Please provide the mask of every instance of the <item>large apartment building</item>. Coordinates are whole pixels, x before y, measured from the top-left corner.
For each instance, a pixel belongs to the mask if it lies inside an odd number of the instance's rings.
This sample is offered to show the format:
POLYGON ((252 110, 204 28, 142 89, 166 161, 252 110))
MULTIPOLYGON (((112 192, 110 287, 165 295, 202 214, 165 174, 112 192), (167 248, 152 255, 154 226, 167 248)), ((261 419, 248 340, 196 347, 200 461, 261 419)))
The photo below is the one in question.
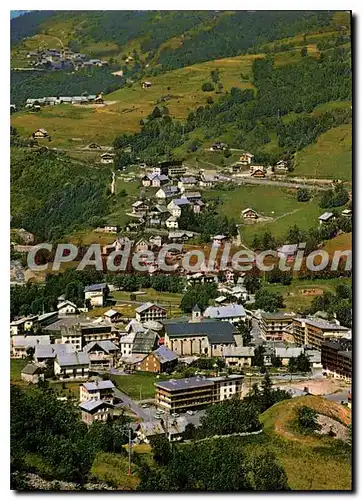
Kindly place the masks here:
POLYGON ((327 341, 322 343, 321 350, 321 360, 324 371, 325 370, 336 378, 342 378, 350 381, 352 378, 352 341, 341 341, 327 341))
POLYGON ((171 413, 176 412, 183 412, 190 410, 202 409, 209 405, 219 403, 234 396, 241 398, 243 377, 242 375, 232 375, 225 377, 206 378, 204 377, 193 377, 182 379, 175 379, 166 381, 162 381, 155 383, 156 391, 155 402, 156 400, 156 406, 171 413))
POLYGON ((259 324, 260 328, 260 332, 263 339, 269 341, 280 341, 284 340, 285 334, 284 329, 292 323, 294 316, 293 314, 282 314, 262 313, 260 319, 259 324))
POLYGON ((291 330, 295 343, 300 346, 304 345, 308 345, 315 349, 321 350, 322 343, 325 341, 332 340, 341 339, 350 337, 350 330, 347 328, 337 324, 323 320, 306 318, 294 318, 291 326, 291 330))

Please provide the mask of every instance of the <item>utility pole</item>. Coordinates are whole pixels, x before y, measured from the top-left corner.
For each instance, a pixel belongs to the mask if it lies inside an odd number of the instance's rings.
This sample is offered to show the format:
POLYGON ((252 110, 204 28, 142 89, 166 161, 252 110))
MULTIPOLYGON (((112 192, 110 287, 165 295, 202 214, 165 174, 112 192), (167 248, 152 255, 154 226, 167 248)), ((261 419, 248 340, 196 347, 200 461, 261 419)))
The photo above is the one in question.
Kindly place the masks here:
POLYGON ((131 458, 132 454, 131 449, 131 436, 132 430, 131 432, 131 427, 129 427, 128 436, 129 436, 128 449, 128 476, 132 475, 131 474, 131 458))

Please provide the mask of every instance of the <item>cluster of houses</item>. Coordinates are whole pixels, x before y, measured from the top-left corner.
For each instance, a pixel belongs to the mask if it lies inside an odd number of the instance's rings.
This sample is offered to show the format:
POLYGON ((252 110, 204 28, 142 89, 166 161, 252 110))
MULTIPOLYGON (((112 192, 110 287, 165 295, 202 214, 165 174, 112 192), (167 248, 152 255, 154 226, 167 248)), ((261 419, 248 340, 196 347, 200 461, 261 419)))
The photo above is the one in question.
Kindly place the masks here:
POLYGON ((46 49, 28 52, 27 57, 29 60, 32 67, 39 69, 57 70, 76 71, 82 68, 103 67, 108 65, 108 61, 97 59, 90 59, 88 55, 79 53, 75 53, 68 48, 64 48, 62 49, 46 49))
MULTIPOLYGON (((27 383, 38 383, 47 378, 54 377, 61 381, 75 380, 81 384, 79 408, 82 420, 88 424, 116 417, 122 404, 117 397, 117 391, 110 380, 98 380, 99 375, 120 369, 127 373, 142 372, 171 374, 179 363, 186 365, 201 357, 223 359, 227 368, 236 375, 209 378, 200 376, 183 379, 160 381, 156 383, 155 405, 165 412, 191 412, 237 394, 241 397, 243 375, 239 372, 251 367, 256 353, 254 346, 245 346, 238 326, 244 323, 256 322, 265 347, 263 355, 265 366, 271 365, 276 357, 280 359, 282 366, 287 366, 291 358, 295 358, 303 353, 308 357, 313 370, 322 370, 335 377, 351 380, 352 366, 351 331, 336 321, 327 321, 318 316, 302 317, 292 313, 269 313, 246 310, 242 304, 253 302, 243 284, 243 277, 236 280, 231 269, 219 283, 212 274, 205 271, 188 276, 188 286, 213 279, 217 284, 219 295, 203 312, 196 304, 190 316, 168 318, 168 309, 162 305, 150 302, 142 303, 135 310, 135 317, 127 318, 116 308, 109 309, 96 319, 86 318, 87 308, 81 309, 62 295, 58 297, 57 311, 17 319, 10 323, 11 358, 33 358, 22 370, 21 377, 27 383), (210 391, 210 398, 200 399, 200 391, 210 391), (179 388, 188 396, 181 400, 177 396, 179 388)), ((109 291, 106 283, 97 283, 84 288, 86 303, 95 307, 105 307, 109 291)), ((138 430, 144 434, 144 423, 138 430)))
POLYGON ((25 107, 34 111, 39 111, 42 106, 46 106, 48 105, 52 106, 62 104, 82 105, 89 104, 104 104, 103 92, 93 95, 87 94, 79 96, 65 96, 34 98, 28 98, 26 101, 25 107))

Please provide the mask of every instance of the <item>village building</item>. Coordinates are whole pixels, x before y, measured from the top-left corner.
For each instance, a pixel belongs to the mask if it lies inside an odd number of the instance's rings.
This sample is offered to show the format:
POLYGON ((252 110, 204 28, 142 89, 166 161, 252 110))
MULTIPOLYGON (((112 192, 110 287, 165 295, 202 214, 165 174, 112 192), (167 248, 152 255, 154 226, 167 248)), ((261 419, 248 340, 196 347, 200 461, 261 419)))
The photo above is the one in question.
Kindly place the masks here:
POLYGON ((133 343, 132 350, 132 354, 147 354, 155 349, 158 341, 158 337, 157 333, 147 328, 144 332, 136 332, 133 343))
POLYGON ((186 277, 188 284, 188 285, 192 286, 210 283, 217 283, 218 278, 216 274, 209 273, 202 271, 200 271, 196 273, 187 274, 186 277))
POLYGON ((148 206, 144 201, 140 200, 138 200, 132 204, 132 213, 138 215, 145 215, 148 211, 149 207, 148 206))
POLYGON ((47 131, 43 128, 39 128, 41 129, 37 129, 32 135, 33 138, 36 139, 44 139, 49 137, 49 135, 47 131))
POLYGON ((104 307, 106 303, 107 298, 109 291, 108 285, 105 283, 96 284, 90 285, 84 288, 85 298, 86 303, 89 301, 91 307, 104 307))
POLYGON ((178 186, 180 190, 181 194, 182 193, 188 188, 191 188, 197 185, 197 180, 195 177, 191 176, 189 177, 181 177, 179 181, 178 182, 178 186))
POLYGON ((154 320, 156 321, 165 319, 167 316, 167 310, 163 307, 157 305, 151 302, 147 302, 138 307, 135 311, 136 313, 136 320, 140 322, 146 322, 144 321, 154 320))
POLYGON ((168 186, 158 190, 154 196, 160 200, 166 200, 171 199, 171 198, 176 196, 179 192, 179 188, 176 186, 168 186))
POLYGON ((285 336, 285 328, 292 324, 295 314, 271 313, 262 313, 260 317, 259 325, 260 329, 260 333, 262 338, 267 341, 283 341, 285 336))
POLYGON ((176 199, 173 199, 167 206, 171 214, 175 217, 180 217, 182 212, 182 208, 186 206, 190 205, 190 201, 186 198, 180 198, 176 199))
POLYGON ((323 368, 327 373, 335 378, 343 379, 347 381, 352 381, 352 342, 340 341, 334 340, 336 341, 326 341, 321 343, 321 361, 323 368))
POLYGON ((36 328, 38 325, 38 315, 32 315, 15 320, 10 323, 10 332, 11 336, 16 335, 18 335, 25 332, 29 332, 36 328))
POLYGON ((113 164, 114 162, 115 154, 106 152, 100 156, 100 162, 103 164, 113 164))
POLYGON ((101 422, 105 422, 113 417, 113 405, 107 401, 99 400, 89 400, 79 404, 79 408, 81 411, 81 418, 83 422, 89 425, 96 421, 101 422))
POLYGON ((181 199, 187 199, 191 202, 200 201, 202 196, 200 192, 184 192, 181 197, 181 199))
POLYGON ((351 330, 336 323, 314 318, 294 318, 291 326, 291 330, 295 343, 299 346, 307 345, 314 349, 321 350, 322 343, 325 341, 331 341, 351 338, 351 330))
POLYGON ((173 379, 165 381, 159 381, 155 383, 156 392, 155 401, 157 407, 165 410, 171 413, 202 409, 212 404, 216 404, 233 397, 241 399, 242 395, 243 375, 230 375, 226 377, 216 377, 212 378, 200 377, 192 377, 181 379, 173 379))
POLYGON ((40 344, 36 345, 34 355, 34 360, 39 363, 46 362, 51 362, 55 359, 57 355, 62 355, 72 353, 76 350, 74 345, 68 344, 57 343, 55 344, 40 344))
POLYGON ((26 358, 28 349, 30 348, 35 350, 36 346, 40 344, 50 344, 50 335, 16 335, 11 338, 11 356, 14 358, 26 358))
POLYGON ((143 177, 142 178, 142 183, 144 187, 150 187, 148 186, 156 187, 160 187, 169 182, 169 178, 166 175, 162 174, 152 173, 151 174, 147 174, 143 177))
POLYGON ((219 247, 223 246, 228 239, 227 236, 223 235, 214 235, 216 236, 212 236, 211 238, 213 246, 219 247))
POLYGON ((251 166, 250 169, 250 175, 253 177, 260 178, 264 178, 266 174, 265 175, 265 170, 263 166, 251 166))
POLYGON ((210 306, 206 308, 203 314, 204 318, 216 319, 222 321, 227 321, 233 324, 237 324, 241 321, 246 321, 246 313, 244 308, 242 305, 233 303, 233 304, 222 306, 210 306))
POLYGON ((84 352, 80 351, 80 352, 69 353, 65 354, 58 354, 54 361, 54 372, 57 377, 61 380, 72 379, 81 379, 88 378, 89 368, 90 361, 88 355, 84 352))
POLYGON ((148 241, 144 239, 140 239, 139 241, 135 243, 134 251, 137 253, 145 252, 149 250, 150 249, 150 245, 148 241))
POLYGON ((116 310, 111 309, 107 311, 106 311, 103 316, 105 321, 111 323, 116 323, 122 320, 122 315, 123 314, 116 310))
POLYGON ((285 160, 279 160, 275 166, 275 171, 279 173, 284 173, 288 172, 288 162, 285 160))
POLYGON ((212 144, 209 149, 210 151, 215 152, 224 151, 228 149, 228 145, 222 142, 216 142, 212 144))
POLYGON ((242 154, 239 159, 239 163, 242 165, 246 165, 247 166, 251 164, 254 157, 255 156, 250 153, 246 152, 247 153, 242 154))
POLYGON ((72 302, 68 300, 67 300, 60 302, 57 306, 58 314, 62 316, 70 315, 74 314, 78 314, 78 307, 72 302))
POLYGON ((341 212, 341 216, 348 218, 351 218, 352 216, 352 210, 348 209, 346 209, 341 212))
POLYGON ((115 345, 112 341, 107 340, 105 341, 95 341, 91 342, 84 347, 83 350, 88 355, 90 363, 90 367, 94 369, 108 370, 116 365, 117 360, 119 351, 119 347, 115 345))
POLYGON ((103 322, 87 323, 76 323, 69 325, 65 325, 61 326, 61 341, 65 344, 73 344, 77 351, 81 350, 88 342, 108 340, 113 341, 117 339, 117 331, 111 324, 103 322))
POLYGON ((255 220, 259 218, 259 216, 256 211, 250 208, 247 208, 242 211, 242 215, 244 219, 249 220, 255 220))
POLYGON ((159 235, 154 235, 149 238, 149 242, 152 246, 157 247, 161 247, 162 245, 162 237, 159 235))
POLYGON ((113 404, 114 396, 114 392, 115 386, 111 380, 97 380, 93 382, 86 382, 80 385, 80 402, 95 400, 98 401, 107 401, 113 404))
POLYGON ((188 241, 194 237, 196 235, 191 231, 182 230, 180 231, 170 231, 168 234, 168 241, 174 243, 184 243, 188 241))
POLYGON ((144 81, 143 83, 142 81, 142 87, 143 89, 150 88, 152 85, 152 83, 148 81, 144 81))
POLYGON ((178 222, 178 218, 172 215, 167 219, 165 224, 168 229, 178 229, 179 225, 178 222))
POLYGON ((142 371, 154 373, 162 373, 167 371, 171 371, 177 363, 178 357, 176 353, 175 353, 165 346, 161 346, 154 351, 150 353, 141 361, 140 366, 142 371))
POLYGON ((291 358, 297 358, 300 354, 304 353, 304 349, 301 347, 275 347, 274 354, 275 352, 275 357, 279 358, 281 360, 282 366, 288 366, 289 362, 291 358))
POLYGON ((44 368, 42 368, 33 363, 30 363, 24 367, 21 372, 21 378, 24 382, 33 384, 37 384, 41 381, 44 381, 44 368))
POLYGON ((200 311, 193 310, 193 319, 189 321, 181 320, 168 320, 164 321, 165 331, 165 338, 164 345, 180 356, 204 355, 210 357, 223 356, 223 351, 225 347, 237 345, 234 336, 236 332, 235 327, 230 323, 226 321, 210 320, 201 320, 200 311))
POLYGON ((331 212, 325 212, 318 218, 319 220, 320 225, 330 222, 335 218, 334 214, 331 212))
POLYGON ((233 346, 229 347, 225 347, 223 351, 223 358, 227 366, 234 370, 241 369, 245 367, 251 367, 253 360, 255 354, 254 353, 255 348, 250 346, 245 347, 241 346, 233 346))
POLYGON ((197 214, 201 213, 205 205, 205 203, 201 200, 196 200, 196 201, 192 203, 192 208, 194 213, 197 214))

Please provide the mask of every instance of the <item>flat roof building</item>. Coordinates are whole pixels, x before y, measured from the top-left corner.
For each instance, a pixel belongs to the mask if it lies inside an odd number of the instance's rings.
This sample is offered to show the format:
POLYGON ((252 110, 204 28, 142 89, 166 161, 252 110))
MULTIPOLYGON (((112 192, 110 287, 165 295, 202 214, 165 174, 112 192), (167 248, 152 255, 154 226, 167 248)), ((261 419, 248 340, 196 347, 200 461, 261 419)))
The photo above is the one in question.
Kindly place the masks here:
POLYGON ((188 410, 201 409, 213 404, 219 403, 234 396, 241 398, 243 375, 229 375, 231 376, 209 378, 201 377, 193 377, 181 379, 173 379, 166 381, 162 381, 155 383, 156 393, 155 399, 156 406, 170 412, 184 412, 188 410))

